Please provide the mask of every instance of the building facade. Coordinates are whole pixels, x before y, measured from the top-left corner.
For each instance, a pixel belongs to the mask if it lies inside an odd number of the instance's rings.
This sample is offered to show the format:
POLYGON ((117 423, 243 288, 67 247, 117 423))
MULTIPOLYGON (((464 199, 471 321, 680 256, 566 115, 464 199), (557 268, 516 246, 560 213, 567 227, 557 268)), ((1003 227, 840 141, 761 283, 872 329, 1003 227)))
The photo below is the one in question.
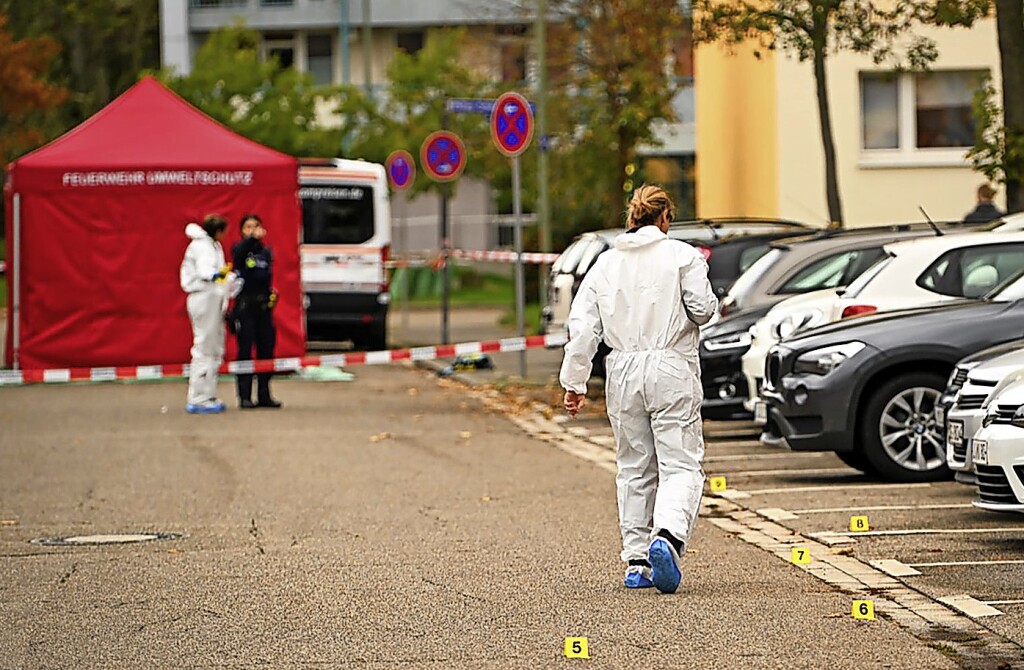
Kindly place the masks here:
MULTIPOLYGON (((999 85, 999 56, 994 18, 967 29, 920 28, 918 32, 935 40, 939 56, 927 74, 900 73, 883 69, 864 56, 845 53, 830 56, 827 63, 840 192, 847 226, 857 226, 922 220, 921 207, 935 220, 958 220, 974 206, 975 190, 986 178, 972 170, 965 154, 973 142, 974 124, 971 112, 972 98, 987 76, 999 85)), ((699 46, 696 53, 696 75, 700 84, 696 106, 701 122, 696 131, 698 210, 702 216, 746 215, 790 218, 818 225, 828 224, 823 154, 812 65, 773 51, 755 58, 751 47, 741 46, 731 52, 716 44, 699 46)))

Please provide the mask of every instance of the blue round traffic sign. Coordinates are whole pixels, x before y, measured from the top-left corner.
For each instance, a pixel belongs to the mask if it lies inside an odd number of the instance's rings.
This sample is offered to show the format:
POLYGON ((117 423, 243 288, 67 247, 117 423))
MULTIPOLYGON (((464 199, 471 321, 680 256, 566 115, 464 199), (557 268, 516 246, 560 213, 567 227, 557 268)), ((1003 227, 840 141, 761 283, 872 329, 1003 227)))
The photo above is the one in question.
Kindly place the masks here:
POLYGON ((414 160, 410 153, 404 150, 395 150, 386 159, 385 166, 390 185, 397 190, 403 190, 411 186, 415 179, 416 169, 414 160))
POLYGON ((426 174, 436 181, 445 182, 454 180, 460 175, 466 163, 467 157, 466 150, 460 138, 452 132, 443 130, 434 132, 426 138, 421 147, 421 163, 426 174))
POLYGON ((520 155, 529 145, 533 132, 534 122, 532 111, 527 100, 520 93, 508 92, 498 97, 492 110, 490 123, 492 138, 498 149, 505 155, 511 157, 520 155))

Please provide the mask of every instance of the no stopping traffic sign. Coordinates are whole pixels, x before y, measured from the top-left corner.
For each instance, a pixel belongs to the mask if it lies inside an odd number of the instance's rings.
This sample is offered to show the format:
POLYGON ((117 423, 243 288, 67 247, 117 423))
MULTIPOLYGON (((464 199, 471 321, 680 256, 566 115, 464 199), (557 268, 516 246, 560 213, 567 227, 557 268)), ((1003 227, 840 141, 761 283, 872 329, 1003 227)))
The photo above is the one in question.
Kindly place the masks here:
POLYGON ((385 164, 387 175, 392 187, 398 190, 403 190, 411 186, 414 181, 416 170, 414 160, 410 153, 404 150, 396 150, 387 157, 385 164))
POLYGON ((510 92, 502 95, 496 100, 491 114, 490 123, 492 138, 499 151, 505 155, 511 157, 520 155, 528 146, 533 133, 534 121, 531 109, 527 100, 517 93, 510 92))
POLYGON ((427 137, 421 147, 421 163, 426 174, 436 181, 445 182, 454 180, 460 175, 465 166, 467 157, 465 148, 460 138, 450 131, 436 131, 427 137))

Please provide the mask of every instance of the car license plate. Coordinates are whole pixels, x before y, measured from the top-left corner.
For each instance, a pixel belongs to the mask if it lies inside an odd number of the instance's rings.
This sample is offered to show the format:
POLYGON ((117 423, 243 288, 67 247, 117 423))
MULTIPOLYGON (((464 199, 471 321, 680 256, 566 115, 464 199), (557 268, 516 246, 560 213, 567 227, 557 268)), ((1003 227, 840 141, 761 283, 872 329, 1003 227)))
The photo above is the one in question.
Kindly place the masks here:
POLYGON ((767 424, 768 415, 766 402, 761 401, 757 401, 755 405, 754 418, 755 424, 763 426, 767 424))
POLYGON ((964 425, 962 421, 955 421, 951 420, 946 428, 947 436, 947 442, 952 446, 960 446, 963 442, 964 425))
POLYGON ((988 446, 986 441, 974 439, 973 442, 972 459, 975 464, 988 465, 988 446))

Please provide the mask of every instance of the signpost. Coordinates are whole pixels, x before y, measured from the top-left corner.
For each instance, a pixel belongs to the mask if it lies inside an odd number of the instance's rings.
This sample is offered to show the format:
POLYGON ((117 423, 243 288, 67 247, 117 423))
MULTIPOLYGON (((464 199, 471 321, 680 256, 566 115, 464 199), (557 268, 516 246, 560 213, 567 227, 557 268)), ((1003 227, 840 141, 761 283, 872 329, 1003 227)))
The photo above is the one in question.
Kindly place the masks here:
POLYGON ((455 134, 446 130, 440 130, 429 135, 423 143, 420 150, 422 168, 430 178, 441 183, 442 191, 440 201, 442 272, 442 329, 441 338, 443 344, 449 344, 449 311, 450 277, 448 263, 451 248, 448 221, 448 183, 458 178, 466 164, 467 154, 461 139, 455 134))
MULTIPOLYGON (((410 153, 404 150, 395 150, 385 160, 385 169, 392 188, 398 191, 403 191, 409 188, 415 181, 416 169, 414 160, 410 153)), ((409 322, 409 286, 411 279, 408 267, 405 267, 402 285, 402 322, 403 330, 408 330, 409 322)), ((404 255, 408 257, 407 232, 406 201, 404 196, 402 200, 399 231, 400 237, 400 246, 404 255)))
MULTIPOLYGON (((516 313, 518 336, 525 337, 525 290, 522 235, 522 211, 519 157, 529 145, 534 130, 534 120, 532 110, 527 100, 517 93, 510 92, 500 95, 494 103, 490 118, 490 127, 493 141, 500 152, 512 159, 513 214, 514 218, 514 243, 516 255, 515 274, 516 313)), ((526 351, 520 351, 520 376, 526 378, 526 351)))

